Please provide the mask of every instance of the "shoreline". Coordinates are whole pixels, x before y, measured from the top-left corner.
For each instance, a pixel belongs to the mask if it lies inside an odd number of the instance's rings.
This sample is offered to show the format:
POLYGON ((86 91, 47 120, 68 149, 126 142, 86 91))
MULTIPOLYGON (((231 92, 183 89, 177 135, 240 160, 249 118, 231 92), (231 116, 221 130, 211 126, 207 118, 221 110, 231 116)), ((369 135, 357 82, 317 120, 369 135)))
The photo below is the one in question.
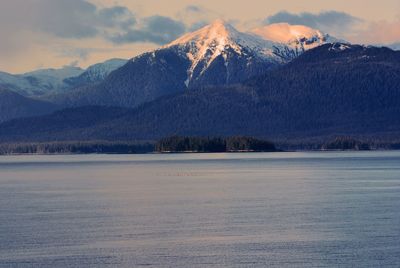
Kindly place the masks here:
POLYGON ((400 150, 400 141, 396 140, 360 140, 350 137, 338 137, 334 139, 327 139, 324 141, 314 141, 304 142, 294 141, 290 143, 279 141, 275 142, 244 136, 221 137, 172 136, 158 141, 154 140, 140 141, 136 140, 126 141, 122 140, 116 141, 99 140, 85 141, 15 142, 6 142, 0 143, 0 156, 9 155, 72 155, 95 154, 120 155, 139 154, 199 154, 222 153, 262 153, 285 152, 336 152, 379 151, 393 151, 400 150))
POLYGON ((194 151, 176 152, 155 152, 133 153, 114 153, 110 152, 80 153, 18 153, 0 154, 0 157, 15 156, 65 156, 88 155, 170 155, 201 154, 245 154, 268 153, 314 153, 312 152, 319 153, 336 153, 340 152, 344 153, 349 152, 347 153, 356 152, 393 152, 400 151, 399 149, 375 149, 373 150, 291 150, 283 151, 285 150, 269 151, 238 151, 216 152, 198 152, 194 151))

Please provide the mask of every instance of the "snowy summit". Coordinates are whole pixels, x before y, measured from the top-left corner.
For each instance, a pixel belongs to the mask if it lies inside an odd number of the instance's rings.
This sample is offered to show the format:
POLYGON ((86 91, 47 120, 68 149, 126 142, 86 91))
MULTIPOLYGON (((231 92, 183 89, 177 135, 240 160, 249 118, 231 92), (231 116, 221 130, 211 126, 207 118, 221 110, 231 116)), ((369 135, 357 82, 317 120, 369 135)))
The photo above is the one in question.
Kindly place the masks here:
POLYGON ((337 42, 338 40, 318 30, 302 25, 291 25, 287 23, 275 23, 277 24, 272 24, 262 27, 251 30, 253 31, 251 32, 265 39, 275 42, 286 44, 290 46, 296 46, 301 45, 307 50, 326 43, 330 43, 337 42))
POLYGON ((200 74, 204 73, 211 64, 220 56, 224 58, 225 65, 229 65, 229 54, 236 54, 242 57, 254 53, 259 57, 265 58, 269 58, 273 61, 274 56, 271 49, 274 44, 257 36, 237 31, 234 27, 222 20, 217 20, 210 24, 192 33, 187 34, 167 45, 165 48, 178 46, 185 50, 187 56, 191 62, 191 66, 188 72, 188 79, 185 84, 187 84, 191 81, 196 70, 201 66, 200 74))
POLYGON ((222 57, 225 67, 229 65, 233 58, 239 58, 250 66, 254 61, 261 62, 267 62, 270 64, 277 64, 289 61, 307 50, 334 40, 330 36, 319 31, 302 25, 291 25, 283 23, 270 25, 247 32, 241 32, 237 30, 231 25, 222 20, 218 19, 212 23, 194 32, 185 35, 165 46, 161 49, 176 48, 190 60, 190 66, 187 79, 185 83, 187 87, 194 80, 203 75, 216 60, 222 57))

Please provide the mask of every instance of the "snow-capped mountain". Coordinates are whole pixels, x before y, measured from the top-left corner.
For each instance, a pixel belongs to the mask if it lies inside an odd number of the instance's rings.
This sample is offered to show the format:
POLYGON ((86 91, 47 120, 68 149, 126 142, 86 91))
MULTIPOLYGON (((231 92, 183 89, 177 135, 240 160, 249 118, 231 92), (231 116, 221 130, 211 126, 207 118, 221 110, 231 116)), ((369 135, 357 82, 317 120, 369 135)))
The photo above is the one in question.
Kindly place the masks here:
POLYGON ((339 40, 318 30, 302 25, 291 25, 287 23, 277 23, 254 29, 250 32, 266 40, 277 43, 274 47, 274 54, 280 57, 284 60, 290 61, 292 59, 298 56, 308 50, 327 43, 346 42, 342 40, 339 40))
POLYGON ((239 59, 242 64, 241 72, 246 70, 246 68, 250 68, 254 65, 258 65, 262 62, 264 67, 268 67, 279 64, 286 63, 308 50, 324 44, 338 42, 338 40, 315 29, 300 25, 292 25, 285 23, 272 24, 267 26, 255 29, 247 33, 240 32, 230 25, 222 20, 216 20, 211 24, 195 32, 187 34, 167 45, 163 48, 176 48, 189 59, 191 63, 185 83, 188 88, 190 83, 200 81, 204 83, 202 78, 217 59, 222 57, 222 61, 226 67, 226 84, 238 81, 233 81, 236 74, 229 70, 229 65, 233 60, 239 59))
POLYGON ((245 33, 241 33, 230 25, 221 20, 216 20, 211 24, 195 32, 187 34, 167 45, 164 49, 172 48, 176 49, 190 60, 190 67, 188 70, 188 76, 185 83, 188 88, 189 84, 199 80, 206 74, 208 69, 216 62, 222 63, 226 68, 226 82, 229 83, 231 79, 236 79, 229 72, 230 65, 231 61, 240 59, 242 66, 248 68, 253 65, 264 63, 267 65, 273 65, 281 62, 273 53, 272 49, 276 43, 262 39, 257 36, 245 33))
POLYGON ((5 89, 6 88, 15 92, 17 92, 24 95, 28 95, 35 91, 36 89, 29 80, 19 75, 15 75, 8 73, 4 72, 0 72, 0 87, 5 89))
POLYGON ((70 76, 66 79, 63 81, 72 87, 81 86, 102 81, 113 71, 119 68, 128 62, 124 59, 120 59, 114 58, 116 59, 111 59, 106 61, 102 63, 95 64, 87 68, 84 72, 77 76, 70 76))
POLYGON ((85 75, 88 79, 90 81, 98 81, 103 79, 107 76, 113 71, 119 68, 125 64, 126 64, 128 60, 115 58, 116 59, 111 59, 106 61, 102 63, 95 64, 91 66, 90 65, 82 75, 85 75))
MULTIPOLYGON (((294 35, 293 33, 286 40, 274 36, 262 35, 260 31, 245 33, 237 30, 229 24, 221 20, 217 20, 212 23, 194 32, 189 33, 158 49, 135 57, 126 64, 112 73, 101 83, 93 87, 80 89, 63 96, 57 96, 56 101, 60 103, 74 106, 95 104, 100 105, 109 105, 129 107, 134 107, 157 98, 186 90, 201 88, 211 86, 219 86, 240 83, 252 77, 264 74, 270 69, 285 64, 306 50, 328 41, 328 37, 315 30, 309 29, 302 34, 294 35), (297 41, 292 40, 295 36, 297 41)), ((283 29, 282 36, 288 35, 287 29, 283 29)), ((280 30, 278 26, 276 33, 280 30)))
POLYGON ((0 87, 13 91, 25 96, 38 96, 51 93, 53 94, 67 91, 75 87, 103 81, 111 72, 125 64, 128 60, 118 59, 112 59, 105 62, 90 66, 85 70, 78 67, 66 66, 59 69, 42 69, 22 74, 16 74, 16 75, 3 72, 0 72, 0 87))
POLYGON ((30 83, 32 89, 33 90, 26 95, 41 95, 45 94, 49 92, 60 92, 69 88, 64 82, 65 79, 72 76, 77 76, 81 74, 84 70, 78 67, 66 66, 59 69, 43 69, 27 73, 20 75, 20 77, 26 80, 30 83))
POLYGON ((57 91, 65 87, 63 80, 68 77, 79 75, 85 70, 77 67, 64 67, 60 69, 42 69, 35 71, 27 73, 21 74, 16 74, 16 75, 3 72, 0 72, 0 86, 26 96, 39 95, 45 94, 50 91, 57 91))
POLYGON ((34 71, 22 74, 21 76, 26 77, 30 77, 43 78, 43 80, 50 79, 56 79, 60 81, 61 81, 69 77, 72 77, 77 76, 83 73, 84 71, 85 70, 79 67, 69 66, 64 66, 63 68, 57 69, 49 68, 51 69, 41 69, 34 71))
POLYGON ((278 43, 284 44, 294 48, 301 46, 306 50, 319 46, 326 43, 333 43, 339 41, 335 38, 331 37, 331 36, 320 31, 303 25, 291 25, 287 23, 275 23, 277 24, 272 24, 262 27, 253 29, 251 32, 263 38, 263 39, 272 41, 278 43))

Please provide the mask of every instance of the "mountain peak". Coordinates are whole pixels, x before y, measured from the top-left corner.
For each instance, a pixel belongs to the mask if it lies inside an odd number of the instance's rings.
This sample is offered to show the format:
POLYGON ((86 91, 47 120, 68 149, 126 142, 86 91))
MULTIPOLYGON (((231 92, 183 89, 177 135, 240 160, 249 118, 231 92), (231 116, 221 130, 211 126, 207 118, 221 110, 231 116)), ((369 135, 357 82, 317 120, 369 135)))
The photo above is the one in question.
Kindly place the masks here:
POLYGON ((221 19, 216 19, 209 25, 212 25, 214 27, 224 27, 228 25, 229 25, 225 20, 221 19))
POLYGON ((171 49, 190 61, 190 66, 187 72, 187 77, 185 84, 187 88, 196 83, 203 76, 216 60, 224 65, 221 68, 225 69, 227 75, 226 81, 229 81, 232 72, 229 67, 233 57, 236 61, 246 62, 245 66, 250 66, 259 62, 263 62, 265 66, 279 64, 287 62, 291 60, 307 50, 327 42, 329 36, 317 30, 301 25, 290 25, 285 23, 269 25, 252 31, 248 33, 236 30, 232 25, 221 19, 218 19, 196 31, 186 34, 161 49, 171 49))
POLYGON ((211 31, 218 32, 216 33, 224 34, 227 36, 238 32, 233 26, 224 20, 222 19, 217 19, 212 22, 212 23, 205 27, 206 28, 211 31))
POLYGON ((238 33, 238 32, 234 27, 224 21, 224 20, 218 19, 213 22, 194 32, 186 34, 174 41, 167 45, 166 47, 170 47, 172 46, 185 44, 197 42, 205 43, 209 43, 213 41, 218 41, 218 43, 226 43, 230 38, 238 33))
POLYGON ((200 75, 213 63, 213 61, 222 55, 226 63, 229 51, 235 51, 233 52, 241 56, 243 47, 241 45, 241 40, 245 40, 244 35, 236 30, 235 28, 219 18, 212 23, 194 32, 187 34, 167 45, 166 48, 171 47, 179 47, 184 52, 191 62, 191 66, 188 72, 188 77, 185 83, 187 87, 192 79, 194 71, 200 66, 200 75))

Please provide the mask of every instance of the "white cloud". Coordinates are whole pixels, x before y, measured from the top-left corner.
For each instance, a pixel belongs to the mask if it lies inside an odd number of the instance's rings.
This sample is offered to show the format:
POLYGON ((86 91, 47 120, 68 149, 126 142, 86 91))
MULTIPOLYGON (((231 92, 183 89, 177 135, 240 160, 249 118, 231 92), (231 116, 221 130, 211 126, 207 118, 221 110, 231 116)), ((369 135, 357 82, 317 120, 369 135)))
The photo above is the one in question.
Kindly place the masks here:
POLYGON ((383 44, 400 43, 400 19, 394 21, 388 21, 384 20, 375 22, 371 22, 367 23, 365 29, 358 31, 353 34, 351 39, 362 43, 373 44, 383 44))
POLYGON ((353 32, 356 28, 362 24, 363 20, 353 16, 344 12, 340 12, 333 10, 328 11, 324 11, 319 13, 314 13, 306 12, 295 14, 297 13, 291 13, 286 11, 282 11, 270 16, 265 19, 264 23, 268 24, 286 22, 290 24, 306 25, 312 28, 318 29, 335 36, 341 38, 346 38, 350 32, 353 32))

